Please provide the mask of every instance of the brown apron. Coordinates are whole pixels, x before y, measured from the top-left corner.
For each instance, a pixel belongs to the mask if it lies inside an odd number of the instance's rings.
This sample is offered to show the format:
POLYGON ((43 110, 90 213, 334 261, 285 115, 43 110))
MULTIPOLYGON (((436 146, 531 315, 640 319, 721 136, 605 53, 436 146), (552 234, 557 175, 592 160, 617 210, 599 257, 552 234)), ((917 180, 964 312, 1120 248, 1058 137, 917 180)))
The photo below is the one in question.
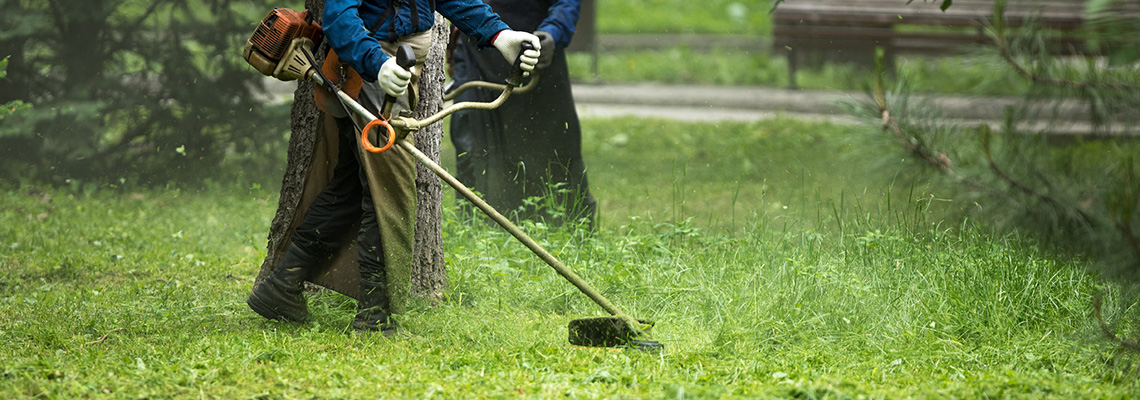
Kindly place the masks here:
MULTIPOLYGON (((378 155, 365 151, 358 140, 355 146, 360 153, 377 216, 387 275, 391 314, 404 313, 410 285, 410 275, 413 259, 416 208, 415 159, 398 145, 378 155)), ((336 118, 347 115, 338 99, 322 88, 314 88, 314 99, 322 111, 318 122, 313 156, 306 175, 299 208, 288 228, 288 238, 301 222, 306 210, 331 179, 338 155, 338 142, 341 138, 337 131, 336 118)), ((360 229, 358 224, 342 233, 341 245, 329 261, 318 267, 309 280, 316 284, 357 299, 360 298, 360 280, 355 239, 360 229)), ((376 115, 385 94, 378 84, 366 82, 351 68, 341 63, 331 50, 322 69, 322 74, 376 115), (341 79, 347 79, 346 84, 340 85, 341 79)), ((403 44, 412 45, 417 61, 407 95, 400 98, 393 108, 393 115, 415 103, 422 62, 426 59, 432 37, 431 30, 401 38, 396 43, 382 42, 383 51, 393 55, 397 46, 403 44)), ((258 279, 267 275, 278 263, 282 253, 271 248, 258 279)), ((353 115, 360 127, 364 126, 368 121, 353 115)), ((406 141, 414 145, 414 135, 407 135, 406 141)), ((398 138, 406 133, 397 132, 398 138)))

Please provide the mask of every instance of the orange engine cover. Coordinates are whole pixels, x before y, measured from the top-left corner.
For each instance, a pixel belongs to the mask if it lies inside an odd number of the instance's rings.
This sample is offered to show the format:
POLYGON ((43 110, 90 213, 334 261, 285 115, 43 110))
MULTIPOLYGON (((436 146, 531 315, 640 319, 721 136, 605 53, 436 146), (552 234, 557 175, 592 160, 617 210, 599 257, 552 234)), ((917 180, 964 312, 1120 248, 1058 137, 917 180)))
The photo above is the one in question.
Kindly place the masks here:
POLYGON ((323 34, 320 25, 312 21, 311 16, 308 10, 300 11, 284 8, 276 8, 263 19, 247 42, 244 54, 245 59, 261 73, 267 75, 271 75, 279 62, 284 58, 293 40, 302 37, 309 38, 315 43, 320 43, 323 34))

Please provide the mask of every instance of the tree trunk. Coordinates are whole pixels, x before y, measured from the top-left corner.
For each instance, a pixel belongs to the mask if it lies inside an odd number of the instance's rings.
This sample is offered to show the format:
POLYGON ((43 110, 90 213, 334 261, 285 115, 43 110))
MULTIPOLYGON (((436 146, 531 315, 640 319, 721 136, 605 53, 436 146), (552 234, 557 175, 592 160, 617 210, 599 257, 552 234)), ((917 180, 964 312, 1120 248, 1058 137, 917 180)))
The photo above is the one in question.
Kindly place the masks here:
MULTIPOLYGON (((317 142, 317 128, 320 114, 313 97, 313 86, 311 82, 299 80, 291 110, 290 129, 291 133, 288 145, 286 170, 282 182, 278 207, 268 234, 267 255, 261 267, 257 280, 263 279, 280 261, 292 235, 292 230, 300 221, 299 211, 301 208, 305 185, 317 142)), ((323 14, 324 0, 305 0, 305 8, 311 10, 318 24, 323 14)), ((317 66, 322 64, 326 51, 320 51, 326 47, 320 44, 314 52, 317 66)))
MULTIPOLYGON (((415 240, 415 255, 411 276, 411 296, 438 301, 448 284, 442 248, 442 185, 440 179, 423 165, 417 165, 417 214, 415 240)), ((433 32, 433 42, 420 79, 420 95, 416 109, 415 119, 423 119, 439 111, 442 104, 442 90, 444 82, 444 57, 450 33, 448 23, 437 12, 433 32)), ((441 160, 442 122, 437 122, 415 133, 416 147, 438 164, 441 160)))

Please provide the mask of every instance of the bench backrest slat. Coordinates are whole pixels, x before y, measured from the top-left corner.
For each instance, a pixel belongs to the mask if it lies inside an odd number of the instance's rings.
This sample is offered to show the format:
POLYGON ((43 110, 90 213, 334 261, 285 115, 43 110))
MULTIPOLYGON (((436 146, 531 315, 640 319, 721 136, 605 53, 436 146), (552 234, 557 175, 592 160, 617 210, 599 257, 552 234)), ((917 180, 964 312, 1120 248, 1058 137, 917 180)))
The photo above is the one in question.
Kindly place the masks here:
MULTIPOLYGON (((945 11, 941 10, 941 0, 924 2, 917 0, 907 5, 905 0, 812 0, 808 1, 787 0, 778 6, 773 15, 773 20, 776 25, 805 23, 818 24, 865 24, 886 26, 903 24, 953 26, 973 26, 992 18, 993 1, 981 0, 957 0, 945 11)), ((1075 29, 1085 21, 1085 2, 1054 1, 1009 0, 1006 9, 1006 18, 1014 23, 1031 16, 1038 17, 1045 25, 1059 29, 1075 29)))

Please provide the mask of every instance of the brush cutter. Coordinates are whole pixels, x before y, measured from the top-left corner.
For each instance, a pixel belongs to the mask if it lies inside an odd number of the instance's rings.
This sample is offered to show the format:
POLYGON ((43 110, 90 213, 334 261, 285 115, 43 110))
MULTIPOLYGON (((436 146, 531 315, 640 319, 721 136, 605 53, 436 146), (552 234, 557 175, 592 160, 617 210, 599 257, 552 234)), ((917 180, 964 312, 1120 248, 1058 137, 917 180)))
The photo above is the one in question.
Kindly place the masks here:
MULTIPOLYGON (((516 61, 514 70, 504 84, 485 82, 471 82, 454 89, 445 98, 450 99, 460 92, 473 88, 500 90, 501 94, 495 100, 488 102, 464 102, 453 104, 422 120, 418 120, 405 116, 392 117, 389 113, 395 99, 387 96, 381 110, 381 118, 376 116, 334 85, 321 74, 312 54, 312 47, 323 38, 320 26, 313 22, 307 10, 301 12, 277 7, 262 21, 246 44, 242 56, 262 74, 286 81, 301 79, 310 81, 334 93, 345 108, 369 121, 361 131, 361 145, 370 152, 379 153, 395 145, 407 151, 523 244, 567 280, 612 316, 572 320, 569 325, 569 342, 573 345, 607 347, 625 347, 643 350, 661 350, 663 346, 652 339, 649 332, 653 325, 651 321, 635 320, 604 297, 600 293, 472 191, 466 187, 408 141, 396 139, 395 129, 413 132, 436 122, 457 111, 465 109, 493 109, 503 104, 512 93, 525 91, 533 86, 537 77, 533 78, 526 86, 522 86, 523 74, 516 61), (378 127, 382 128, 387 144, 381 147, 374 146, 369 139, 369 131, 378 127)), ((410 68, 415 64, 415 56, 410 48, 403 47, 397 53, 397 62, 401 67, 410 68)), ((523 52, 530 45, 524 42, 523 52)))

